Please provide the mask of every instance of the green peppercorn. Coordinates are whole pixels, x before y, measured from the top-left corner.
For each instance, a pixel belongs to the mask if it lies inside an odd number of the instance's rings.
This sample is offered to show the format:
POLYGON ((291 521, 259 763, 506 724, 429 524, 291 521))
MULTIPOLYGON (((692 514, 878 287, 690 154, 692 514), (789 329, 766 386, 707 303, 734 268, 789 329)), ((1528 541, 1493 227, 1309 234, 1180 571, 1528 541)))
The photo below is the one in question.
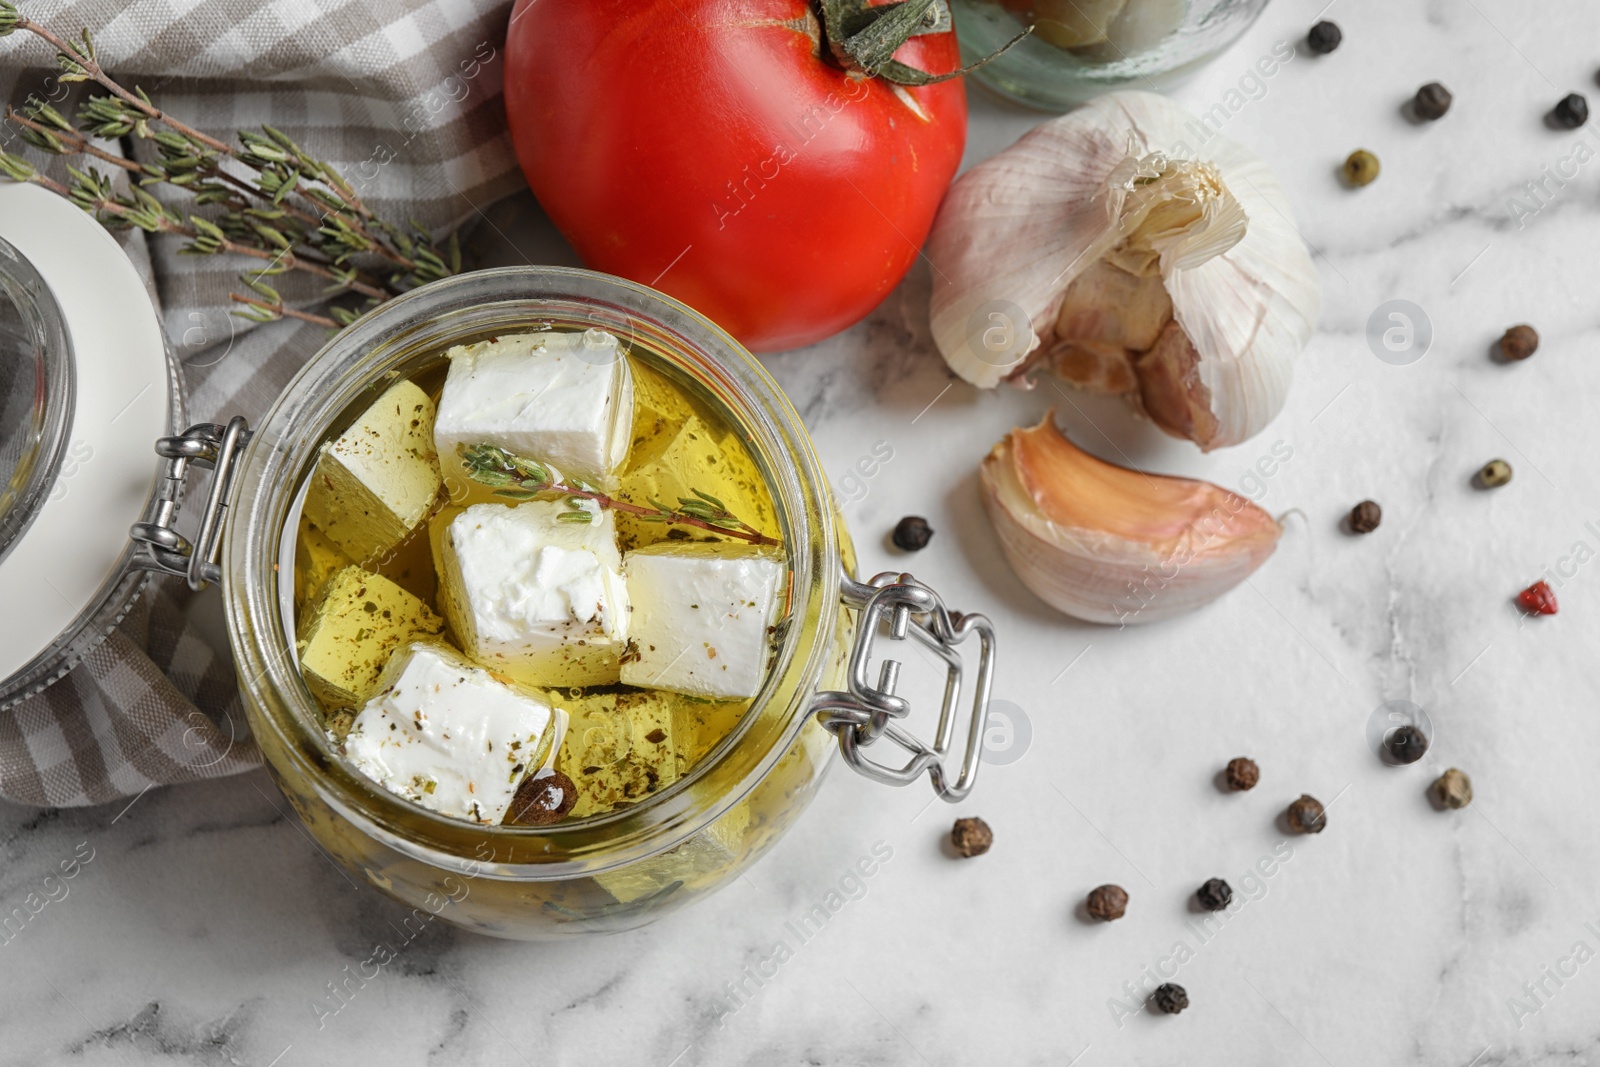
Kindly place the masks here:
POLYGON ((1469 805, 1473 797, 1472 787, 1469 777, 1455 768, 1450 768, 1433 783, 1430 789, 1433 796, 1440 806, 1453 809, 1459 809, 1469 805))
POLYGON ((1477 481, 1484 488, 1495 488, 1506 485, 1512 480, 1513 471, 1509 463, 1502 459, 1494 459, 1482 467, 1477 474, 1477 481))
POLYGON ((1342 172, 1346 183, 1353 187, 1361 187, 1369 184, 1378 177, 1380 166, 1377 157, 1369 151, 1362 149, 1351 153, 1343 165, 1342 172))
POLYGON ((1452 94, 1440 83, 1430 82, 1417 89, 1413 102, 1413 109, 1418 118, 1428 121, 1433 121, 1442 117, 1449 109, 1453 100, 1452 94))

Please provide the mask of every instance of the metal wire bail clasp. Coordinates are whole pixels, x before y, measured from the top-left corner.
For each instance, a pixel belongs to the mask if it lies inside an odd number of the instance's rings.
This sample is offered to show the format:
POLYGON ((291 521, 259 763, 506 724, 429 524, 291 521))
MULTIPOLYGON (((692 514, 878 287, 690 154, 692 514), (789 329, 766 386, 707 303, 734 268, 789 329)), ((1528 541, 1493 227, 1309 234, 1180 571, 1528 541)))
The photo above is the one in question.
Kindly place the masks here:
POLYGON ((235 416, 227 425, 201 424, 188 428, 181 436, 160 438, 154 449, 164 460, 164 476, 158 490, 156 511, 152 521, 133 524, 129 532, 133 541, 144 549, 134 557, 134 568, 185 577, 190 588, 196 591, 221 578, 219 559, 222 524, 236 461, 252 435, 245 418, 235 416), (190 464, 213 469, 214 473, 195 544, 190 542, 175 530, 184 483, 190 464))
POLYGON ((845 575, 841 589, 843 603, 859 610, 858 628, 849 663, 849 692, 819 692, 812 706, 823 725, 836 734, 844 760, 863 775, 888 784, 905 785, 927 772, 938 796, 951 803, 965 799, 975 781, 989 709, 995 653, 995 631, 987 618, 977 614, 951 616, 936 593, 907 574, 884 572, 864 584, 845 575), (944 696, 935 741, 931 746, 894 723, 910 712, 909 702, 896 694, 902 663, 886 657, 874 684, 867 676, 880 625, 886 622, 889 641, 914 639, 943 659, 947 668, 944 696), (959 775, 952 784, 944 767, 961 710, 963 663, 957 647, 974 633, 980 641, 977 674, 968 720, 968 731, 959 775), (898 768, 869 758, 864 750, 884 736, 911 754, 908 762, 898 768))

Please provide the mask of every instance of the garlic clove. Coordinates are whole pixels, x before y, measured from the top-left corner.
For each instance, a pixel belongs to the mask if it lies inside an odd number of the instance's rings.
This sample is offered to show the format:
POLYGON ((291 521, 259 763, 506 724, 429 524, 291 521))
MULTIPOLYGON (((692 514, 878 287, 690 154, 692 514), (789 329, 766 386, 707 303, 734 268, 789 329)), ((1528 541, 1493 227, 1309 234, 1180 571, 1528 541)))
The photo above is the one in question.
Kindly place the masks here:
POLYGON ((1242 442, 1264 428, 1285 404, 1295 358, 1308 342, 1320 310, 1320 286, 1308 250, 1293 223, 1283 189, 1268 167, 1246 149, 1212 133, 1197 141, 1198 121, 1170 100, 1152 93, 1113 92, 1031 131, 1010 148, 969 170, 951 188, 936 220, 926 252, 935 270, 930 315, 933 338, 952 370, 985 389, 1018 377, 1042 358, 1065 379, 1086 389, 1124 393, 1167 432, 1194 440, 1204 451, 1242 442))
POLYGON ((1282 529, 1267 512, 1235 493, 1204 481, 1144 473, 1107 463, 1077 448, 1056 428, 1050 412, 1036 427, 1015 430, 995 445, 980 467, 984 503, 1013 572, 1040 598, 1065 614, 1092 622, 1124 624, 1158 621, 1206 604, 1251 575, 1273 553, 1282 529))
POLYGON ((1057 339, 1048 351, 1053 371, 1079 388, 1101 393, 1126 393, 1139 388, 1134 366, 1136 355, 1151 349, 1172 317, 1172 304, 1159 277, 1130 273, 1103 259, 1078 275, 1064 293, 1054 328, 1057 339))
POLYGON ((1002 7, 1016 15, 1024 25, 1031 25, 1035 36, 1061 49, 1079 48, 1107 41, 1111 27, 1128 6, 1139 6, 1140 0, 1083 0, 1000 0, 1002 7))
POLYGON ((1218 435, 1218 421, 1212 410, 1212 396, 1199 371, 1201 359, 1178 322, 1169 322, 1153 346, 1139 357, 1136 365, 1139 393, 1144 411, 1164 430, 1175 436, 1185 437, 1205 446, 1218 435))
POLYGON ((1113 62, 1124 61, 1134 54, 1154 47, 1182 24, 1188 0, 1135 0, 1126 4, 1107 24, 1104 41, 1073 49, 1075 56, 1095 62, 1113 62))

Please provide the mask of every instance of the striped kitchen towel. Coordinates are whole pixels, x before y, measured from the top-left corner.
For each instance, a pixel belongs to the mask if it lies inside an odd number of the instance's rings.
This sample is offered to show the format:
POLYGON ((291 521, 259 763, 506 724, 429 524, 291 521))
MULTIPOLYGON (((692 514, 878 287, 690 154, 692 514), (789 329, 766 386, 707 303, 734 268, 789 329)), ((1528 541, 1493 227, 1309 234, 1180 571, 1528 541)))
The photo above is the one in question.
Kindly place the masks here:
MULTIPOLYGON (((21 1, 21 13, 66 38, 90 28, 101 64, 124 85, 144 88, 159 106, 206 133, 233 143, 236 131, 271 124, 341 171, 381 218, 415 221, 437 234, 474 221, 489 202, 523 187, 506 133, 501 93, 502 50, 510 0, 168 0, 21 1)), ((180 582, 156 578, 121 628, 60 682, 0 716, 0 798, 41 807, 102 804, 161 785, 232 774, 259 765, 260 755, 243 726, 232 666, 220 643, 193 622, 195 604, 180 582)), ((123 237, 125 248, 144 273, 183 369, 190 422, 260 419, 287 382, 327 337, 324 327, 287 320, 258 326, 231 315, 228 296, 247 264, 229 257, 178 256, 176 240, 147 240, 137 232, 123 237)), ((58 83, 51 49, 29 33, 0 39, 0 97, 15 107, 35 95, 70 116, 85 88, 58 83)), ((65 162, 28 148, 10 127, 0 130, 0 143, 48 173, 61 174, 65 162)), ((279 286, 291 304, 314 304, 316 290, 279 286)), ((155 185, 149 190, 187 212, 183 193, 155 185)), ((108 152, 136 156, 148 146, 101 142, 108 152)))

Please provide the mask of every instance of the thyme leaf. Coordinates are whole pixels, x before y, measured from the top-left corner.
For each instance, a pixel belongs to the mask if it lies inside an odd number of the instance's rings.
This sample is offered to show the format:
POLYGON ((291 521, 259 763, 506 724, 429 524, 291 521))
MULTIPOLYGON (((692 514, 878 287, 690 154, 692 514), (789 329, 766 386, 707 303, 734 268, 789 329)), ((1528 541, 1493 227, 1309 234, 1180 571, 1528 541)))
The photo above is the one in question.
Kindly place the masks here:
POLYGON ((582 501, 592 501, 600 507, 625 512, 647 522, 687 525, 759 545, 780 545, 780 540, 767 536, 734 516, 719 499, 695 489, 693 497, 681 498, 676 510, 650 498, 647 506, 615 498, 578 479, 563 481, 551 468, 491 444, 460 445, 458 453, 464 471, 471 480, 494 488, 494 495, 513 500, 530 500, 545 495, 564 497, 569 510, 557 514, 558 521, 584 523, 593 521, 594 511, 581 508, 582 501))

